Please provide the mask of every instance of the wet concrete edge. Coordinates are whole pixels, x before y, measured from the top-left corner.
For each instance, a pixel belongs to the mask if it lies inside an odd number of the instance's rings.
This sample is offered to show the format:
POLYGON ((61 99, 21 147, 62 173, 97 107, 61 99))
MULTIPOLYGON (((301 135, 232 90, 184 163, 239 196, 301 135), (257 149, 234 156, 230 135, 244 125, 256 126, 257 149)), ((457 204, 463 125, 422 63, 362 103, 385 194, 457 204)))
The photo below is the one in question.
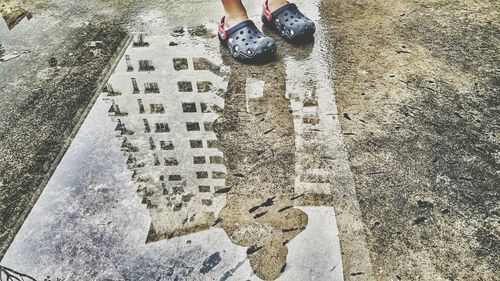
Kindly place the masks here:
POLYGON ((54 159, 47 172, 32 194, 28 204, 17 218, 15 225, 15 231, 11 232, 11 235, 7 234, 7 239, 0 244, 0 262, 1 262, 5 253, 29 214, 51 177, 70 145, 75 136, 79 130, 83 122, 86 118, 90 110, 93 106, 101 93, 103 87, 113 72, 116 66, 125 52, 127 47, 132 40, 133 36, 129 34, 125 37, 117 48, 114 55, 112 55, 110 60, 107 65, 102 71, 101 75, 97 80, 97 88, 88 104, 81 111, 78 121, 65 140, 63 140, 63 145, 56 158, 54 159))

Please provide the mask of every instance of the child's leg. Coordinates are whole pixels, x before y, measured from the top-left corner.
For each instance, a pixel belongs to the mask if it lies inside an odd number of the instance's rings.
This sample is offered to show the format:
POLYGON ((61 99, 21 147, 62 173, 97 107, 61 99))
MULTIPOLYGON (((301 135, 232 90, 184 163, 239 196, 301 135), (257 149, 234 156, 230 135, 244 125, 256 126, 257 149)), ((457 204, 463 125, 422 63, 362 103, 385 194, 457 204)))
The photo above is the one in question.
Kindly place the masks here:
POLYGON ((289 2, 286 0, 269 0, 268 3, 270 11, 272 12, 283 6, 289 2))
MULTIPOLYGON (((240 22, 249 19, 245 8, 241 0, 221 0, 224 7, 226 19, 225 24, 226 22, 226 29, 240 22)), ((279 8, 288 3, 287 0, 270 0, 268 1, 270 11, 272 12, 279 8)))
POLYGON ((241 1, 242 0, 222 0, 222 3, 224 7, 225 13, 225 28, 228 28, 240 22, 248 19, 248 16, 245 8, 241 1))

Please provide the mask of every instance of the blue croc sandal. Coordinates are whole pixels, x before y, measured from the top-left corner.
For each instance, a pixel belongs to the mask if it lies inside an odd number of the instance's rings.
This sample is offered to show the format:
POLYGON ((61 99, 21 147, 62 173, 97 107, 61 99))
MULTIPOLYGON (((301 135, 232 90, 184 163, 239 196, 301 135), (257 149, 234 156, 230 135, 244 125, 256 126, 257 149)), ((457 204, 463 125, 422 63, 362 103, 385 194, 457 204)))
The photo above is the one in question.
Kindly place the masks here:
POLYGON ((266 0, 263 6, 262 19, 264 25, 271 28, 288 41, 296 43, 311 41, 316 30, 314 22, 305 16, 300 12, 295 4, 289 3, 279 8, 275 11, 271 13, 269 9, 268 0, 266 0))
POLYGON ((252 20, 246 20, 235 25, 227 30, 224 29, 225 23, 225 17, 223 17, 218 27, 218 35, 220 42, 230 50, 232 57, 238 60, 246 62, 264 62, 269 60, 275 56, 277 47, 273 39, 264 35, 255 25, 252 20))

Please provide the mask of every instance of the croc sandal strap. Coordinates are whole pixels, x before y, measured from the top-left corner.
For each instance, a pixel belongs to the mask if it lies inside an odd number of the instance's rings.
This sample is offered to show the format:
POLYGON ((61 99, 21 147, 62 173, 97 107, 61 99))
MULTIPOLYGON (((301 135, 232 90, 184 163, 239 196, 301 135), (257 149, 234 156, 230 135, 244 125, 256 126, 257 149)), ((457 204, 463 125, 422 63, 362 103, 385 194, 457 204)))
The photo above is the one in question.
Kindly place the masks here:
POLYGON ((257 28, 252 20, 246 20, 241 22, 226 30, 225 31, 224 25, 225 27, 225 17, 223 17, 218 27, 218 32, 221 37, 224 41, 227 41, 231 35, 237 31, 238 31, 244 27, 249 26, 255 28, 257 28))
POLYGON ((225 16, 223 16, 218 26, 218 33, 221 38, 225 41, 227 40, 228 36, 226 31, 224 27, 225 25, 225 16))
POLYGON ((265 0, 264 4, 263 2, 262 12, 264 16, 269 20, 267 21, 272 21, 272 13, 270 11, 268 3, 268 0, 265 0))

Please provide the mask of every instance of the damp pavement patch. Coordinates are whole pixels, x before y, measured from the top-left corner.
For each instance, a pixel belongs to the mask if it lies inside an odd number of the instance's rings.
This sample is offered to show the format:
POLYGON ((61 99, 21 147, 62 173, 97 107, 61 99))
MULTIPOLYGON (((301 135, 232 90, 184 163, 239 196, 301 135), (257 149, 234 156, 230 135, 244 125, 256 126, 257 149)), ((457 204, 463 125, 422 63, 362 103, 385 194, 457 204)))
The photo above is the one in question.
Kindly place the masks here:
MULTIPOLYGON (((213 25, 198 25, 221 18, 220 0, 180 1, 167 0, 121 1, 5 0, 0 5, 0 133, 0 156, 0 280, 8 274, 30 280, 31 273, 40 280, 82 279, 185 280, 245 280, 259 277, 304 280, 303 273, 332 281, 341 270, 346 280, 400 279, 496 280, 500 266, 498 255, 499 176, 498 99, 498 1, 332 1, 295 1, 318 25, 315 44, 291 47, 278 37, 278 60, 262 68, 235 64, 222 48, 219 53, 213 25), (105 88, 91 114, 49 184, 45 185, 90 108, 101 73, 117 48, 129 31, 167 34, 173 29, 172 37, 158 36, 172 45, 193 46, 199 57, 168 53, 175 70, 207 74, 204 80, 183 76, 176 86, 164 84, 176 77, 164 74, 157 82, 154 74, 168 64, 156 58, 139 62, 132 52, 128 53, 133 70, 105 88), (157 136, 178 134, 178 141, 187 134, 167 126, 188 114, 198 115, 208 114, 199 120, 187 120, 182 128, 201 137, 181 146, 157 136), (142 121, 133 116, 119 116, 129 103, 136 108, 128 114, 145 114, 153 139, 128 134, 142 121), (207 100, 168 100, 165 88, 175 94, 205 93, 217 100, 212 107, 207 100), (145 113, 140 113, 139 101, 120 98, 134 90, 133 77, 139 91, 133 96, 161 95, 151 108, 150 98, 141 98, 145 113), (45 191, 4 260, 4 254, 44 187, 45 191), (179 155, 195 149, 215 154, 192 156, 189 163, 179 155), (318 255, 333 257, 339 254, 335 228, 340 240, 342 263, 336 258, 318 260, 318 255), (161 214, 197 214, 193 220, 173 216, 170 221, 161 214), (188 174, 156 175, 179 168, 191 169, 188 174), (176 116, 167 111, 172 102, 178 103, 176 116), (175 121, 156 122, 155 117, 166 115, 175 121), (5 21, 5 4, 11 9, 5 21), (377 275, 371 272, 370 255, 377 275), (349 163, 343 139, 349 149, 349 163), (274 263, 264 263, 269 255, 274 263)), ((259 1, 246 1, 251 18, 259 23, 259 1)), ((147 35, 133 44, 140 50, 154 39, 147 35)), ((127 68, 125 56, 121 62, 127 68)))
MULTIPOLYGON (((340 280, 355 273, 362 279, 370 279, 371 264, 365 246, 363 230, 352 177, 338 122, 338 114, 328 79, 329 71, 321 50, 326 38, 319 36, 315 44, 297 48, 283 47, 284 54, 275 62, 260 67, 238 64, 214 40, 215 25, 206 27, 179 29, 170 35, 136 35, 127 47, 102 92, 2 261, 2 265, 18 270, 36 278, 100 280, 292 280, 340 280)), ((317 2, 304 5, 312 15, 318 15, 317 2)))
MULTIPOLYGON (((230 135, 212 128, 232 112, 226 112, 229 82, 224 78, 231 74, 231 68, 214 59, 210 52, 189 41, 201 40, 189 37, 177 40, 178 44, 170 46, 171 37, 149 36, 147 46, 130 45, 115 69, 99 99, 91 111, 37 203, 2 261, 6 266, 20 270, 38 278, 49 276, 55 278, 100 280, 108 278, 116 280, 170 280, 176 278, 194 280, 220 279, 233 280, 251 279, 280 280, 302 280, 311 275, 323 280, 342 280, 342 264, 333 206, 306 206, 300 200, 315 193, 297 193, 295 189, 295 164, 291 162, 288 171, 274 165, 273 155, 263 152, 259 157, 266 159, 262 165, 274 170, 274 175, 291 177, 286 190, 281 181, 251 186, 249 178, 258 179, 262 171, 241 171, 228 175, 228 161, 223 154, 225 137, 230 135), (283 262, 270 263, 266 268, 261 265, 269 253, 278 253, 284 248, 283 262), (231 178, 248 184, 242 186, 254 192, 253 199, 243 193, 231 178), (188 66, 178 68, 174 62, 183 60, 188 66), (299 214, 300 225, 288 224, 299 214), (252 212, 253 202, 260 202, 259 208, 252 212), (179 82, 190 84, 188 88, 179 88, 179 82), (273 200, 268 198, 270 190, 276 196, 273 200), (210 88, 196 87, 208 83, 210 88)), ((293 116, 287 108, 283 116, 274 117, 267 113, 271 123, 278 118, 287 120, 292 134, 285 134, 289 144, 281 153, 295 153, 293 116)), ((239 105, 246 112, 246 95, 243 91, 239 105)), ((270 136, 268 140, 280 144, 284 136, 270 136)), ((279 98, 286 107, 290 104, 283 91, 279 98)), ((265 118, 253 109, 245 114, 265 118)), ((262 99, 275 97, 266 90, 262 99)), ((269 151, 274 150, 277 156, 279 148, 269 147, 269 151)), ((238 145, 232 144, 233 149, 239 150, 238 145)))

